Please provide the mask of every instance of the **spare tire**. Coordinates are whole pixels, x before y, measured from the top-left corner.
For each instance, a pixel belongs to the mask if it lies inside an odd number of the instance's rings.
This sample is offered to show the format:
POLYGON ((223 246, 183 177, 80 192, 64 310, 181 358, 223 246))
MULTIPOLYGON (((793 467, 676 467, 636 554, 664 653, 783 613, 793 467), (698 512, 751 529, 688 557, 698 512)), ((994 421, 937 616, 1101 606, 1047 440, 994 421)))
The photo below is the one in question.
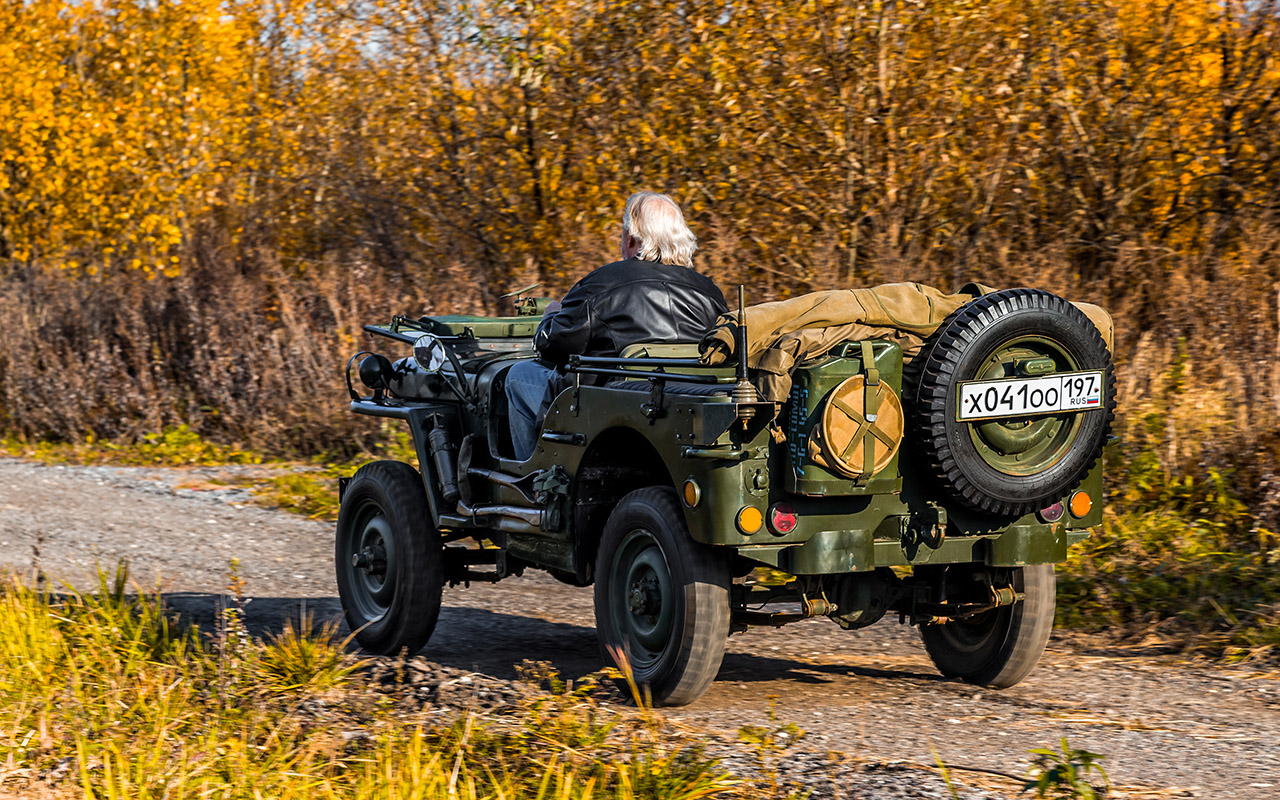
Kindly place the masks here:
POLYGON ((1053 504, 1079 485, 1100 456, 1115 416, 1115 382, 1111 356, 1097 328, 1078 308, 1056 295, 1036 289, 1009 289, 979 297, 950 316, 930 338, 908 371, 909 431, 925 467, 946 494, 972 509, 1001 516, 1018 517, 1053 504), (1079 407, 1054 411, 1069 396, 1079 407), (1061 393, 1051 393, 1055 376, 1060 377, 1061 393))

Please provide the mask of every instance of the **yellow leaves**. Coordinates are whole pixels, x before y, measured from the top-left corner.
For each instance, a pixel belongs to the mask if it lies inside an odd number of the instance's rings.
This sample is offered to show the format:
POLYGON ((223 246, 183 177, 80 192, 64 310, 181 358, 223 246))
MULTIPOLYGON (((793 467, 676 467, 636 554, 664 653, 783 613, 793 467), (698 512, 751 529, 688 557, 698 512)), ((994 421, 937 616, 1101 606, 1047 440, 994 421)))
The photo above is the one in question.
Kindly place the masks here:
POLYGON ((0 158, 9 169, 0 170, 0 219, 10 220, 3 234, 25 258, 34 252, 55 261, 64 252, 88 249, 121 259, 115 263, 138 269, 171 269, 170 252, 181 244, 180 203, 219 177, 220 165, 238 163, 247 136, 236 128, 251 122, 236 110, 250 108, 252 89, 243 82, 255 43, 253 29, 242 17, 226 14, 218 0, 162 0, 156 4, 122 0, 67 5, 57 0, 34 0, 21 4, 6 4, 0 16, 0 106, 0 158))
MULTIPOLYGON (((460 4, 391 0, 353 5, 322 0, 95 0, 29 0, 0 9, 0 218, 12 250, 53 260, 99 254, 103 265, 167 275, 178 267, 184 231, 214 228, 234 244, 264 232, 286 258, 333 241, 368 241, 364 220, 389 215, 403 239, 434 246, 453 237, 481 240, 487 258, 555 263, 568 236, 611 225, 620 196, 642 184, 668 188, 704 218, 735 221, 770 254, 786 256, 798 231, 845 242, 853 219, 888 219, 895 197, 921 197, 921 230, 951 231, 976 208, 999 208, 1012 197, 985 198, 988 186, 1045 200, 1068 172, 1076 184, 1096 165, 1071 162, 1076 147, 1100 161, 1125 147, 1105 138, 1118 130, 1141 130, 1147 153, 1131 179, 1149 209, 1205 184, 1188 154, 1213 152, 1214 93, 1222 81, 1222 21, 1211 0, 1124 0, 1111 4, 946 0, 932 5, 775 0, 736 4, 678 4, 670 0, 549 0, 537 3, 473 0, 460 4), (1169 117, 1128 123, 1110 104, 1135 99, 1169 117), (1025 164, 1025 176, 992 181, 1013 164, 1025 164)), ((1280 82, 1273 67, 1261 80, 1265 88, 1280 82)))

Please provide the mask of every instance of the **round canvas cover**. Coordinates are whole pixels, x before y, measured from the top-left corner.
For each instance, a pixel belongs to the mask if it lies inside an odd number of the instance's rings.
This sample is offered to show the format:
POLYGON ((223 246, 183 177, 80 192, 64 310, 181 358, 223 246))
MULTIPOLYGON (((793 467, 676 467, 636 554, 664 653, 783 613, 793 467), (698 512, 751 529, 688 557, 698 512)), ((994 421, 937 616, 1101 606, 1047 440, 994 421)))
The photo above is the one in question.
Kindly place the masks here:
POLYGON ((901 401, 891 387, 882 381, 867 388, 865 375, 856 375, 845 380, 833 390, 824 403, 820 423, 813 428, 808 447, 810 460, 847 477, 857 478, 878 473, 887 466, 897 452, 903 437, 904 419, 901 401), (872 392, 874 412, 869 420, 866 411, 868 388, 872 392), (870 459, 871 469, 866 468, 870 459))

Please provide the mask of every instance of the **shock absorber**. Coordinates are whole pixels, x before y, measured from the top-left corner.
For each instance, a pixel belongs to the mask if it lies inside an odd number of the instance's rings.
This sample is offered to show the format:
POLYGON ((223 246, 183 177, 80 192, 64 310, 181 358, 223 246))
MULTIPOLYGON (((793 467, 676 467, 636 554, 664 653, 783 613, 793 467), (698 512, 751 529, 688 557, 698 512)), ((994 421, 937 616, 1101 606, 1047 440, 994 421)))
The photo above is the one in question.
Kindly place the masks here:
POLYGON ((431 429, 427 435, 430 454, 434 465, 445 503, 450 507, 457 503, 460 496, 454 457, 454 447, 445 418, 437 413, 431 417, 431 429))

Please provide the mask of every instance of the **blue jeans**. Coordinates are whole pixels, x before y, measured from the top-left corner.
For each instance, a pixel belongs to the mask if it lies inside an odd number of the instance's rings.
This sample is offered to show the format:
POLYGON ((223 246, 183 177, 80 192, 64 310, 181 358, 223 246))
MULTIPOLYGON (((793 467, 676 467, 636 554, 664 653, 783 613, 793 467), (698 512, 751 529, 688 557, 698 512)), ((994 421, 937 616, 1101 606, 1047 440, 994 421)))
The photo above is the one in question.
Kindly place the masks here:
POLYGON ((565 384, 565 380, 555 369, 544 366, 532 360, 518 362, 506 373, 505 392, 508 400, 509 424, 515 457, 522 461, 527 460, 533 453, 536 445, 540 424, 553 400, 565 384))

